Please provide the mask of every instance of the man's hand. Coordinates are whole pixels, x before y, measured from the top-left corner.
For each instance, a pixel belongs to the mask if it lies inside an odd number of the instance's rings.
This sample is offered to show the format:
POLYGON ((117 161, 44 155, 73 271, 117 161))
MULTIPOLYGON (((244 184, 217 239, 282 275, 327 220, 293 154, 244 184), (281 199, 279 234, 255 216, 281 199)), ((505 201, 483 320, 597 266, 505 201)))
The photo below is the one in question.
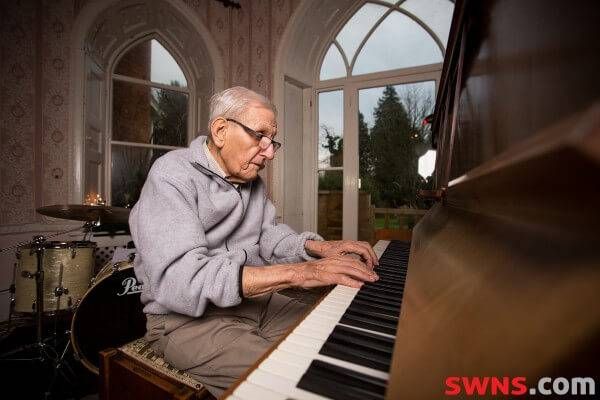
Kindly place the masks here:
POLYGON ((360 288, 364 282, 373 282, 379 279, 376 273, 366 266, 363 262, 348 256, 334 256, 306 262, 299 264, 296 269, 297 273, 293 280, 292 286, 308 288, 338 284, 356 288, 360 288))
POLYGON ((378 258, 369 243, 361 241, 342 240, 338 241, 319 241, 307 240, 305 243, 305 248, 309 255, 323 258, 327 257, 342 256, 349 254, 354 254, 359 255, 366 264, 368 268, 372 269, 379 264, 378 258))
POLYGON ((310 288, 338 284, 356 288, 360 288, 364 282, 373 282, 379 279, 376 273, 363 262, 350 256, 334 256, 301 263, 255 267, 251 266, 245 266, 242 273, 242 288, 244 297, 253 297, 291 287, 310 288))

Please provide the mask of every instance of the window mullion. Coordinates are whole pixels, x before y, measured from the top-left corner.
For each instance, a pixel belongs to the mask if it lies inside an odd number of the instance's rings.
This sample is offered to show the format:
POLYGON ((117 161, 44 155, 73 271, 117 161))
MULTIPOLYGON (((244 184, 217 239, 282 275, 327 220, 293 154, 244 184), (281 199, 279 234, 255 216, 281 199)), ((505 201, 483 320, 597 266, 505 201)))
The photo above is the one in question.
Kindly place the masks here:
POLYGON ((359 153, 358 144, 358 103, 357 88, 355 84, 348 84, 344 86, 344 121, 343 172, 343 239, 356 240, 358 236, 358 157, 359 153))
POLYGON ((387 17, 390 13, 394 11, 394 7, 390 7, 390 9, 385 12, 380 18, 371 28, 367 33, 361 42, 359 46, 355 52, 352 58, 350 65, 350 72, 348 76, 352 76, 352 72, 354 67, 355 62, 362 49, 372 34, 387 17))
POLYGON ((112 75, 113 79, 124 82, 131 83, 168 90, 175 91, 187 94, 190 92, 186 87, 181 87, 162 84, 154 82, 131 77, 117 74, 113 73, 112 75))
POLYGON ((112 140, 111 141, 111 145, 115 145, 133 147, 145 148, 158 149, 172 150, 181 148, 182 147, 174 146, 163 145, 153 144, 149 144, 137 142, 118 141, 112 140))

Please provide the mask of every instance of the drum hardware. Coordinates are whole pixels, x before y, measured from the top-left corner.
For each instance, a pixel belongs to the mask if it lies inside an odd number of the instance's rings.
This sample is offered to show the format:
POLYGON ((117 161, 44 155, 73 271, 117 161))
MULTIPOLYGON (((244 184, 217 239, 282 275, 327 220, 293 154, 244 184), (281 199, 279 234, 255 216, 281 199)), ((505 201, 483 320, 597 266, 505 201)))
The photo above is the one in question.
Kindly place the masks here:
POLYGON ((59 297, 65 294, 65 295, 69 293, 69 292, 68 288, 65 288, 61 286, 62 287, 56 287, 54 290, 55 297, 59 297))
MULTIPOLYGON (((45 396, 49 397, 59 376, 71 385, 76 375, 65 358, 70 348, 74 346, 71 331, 64 332, 68 339, 64 348, 58 351, 59 342, 64 343, 57 327, 57 318, 61 309, 65 309, 65 301, 62 296, 68 296, 65 310, 74 312, 80 304, 83 296, 89 289, 93 274, 93 253, 96 244, 85 240, 88 235, 92 237, 92 228, 100 226, 101 222, 112 223, 127 223, 130 209, 100 205, 95 206, 79 205, 57 205, 39 208, 38 213, 52 217, 83 221, 84 225, 45 236, 34 236, 31 241, 20 242, 6 248, 0 249, 0 253, 17 249, 16 255, 18 262, 14 267, 10 301, 9 325, 14 312, 34 315, 35 323, 35 342, 23 345, 0 355, 0 362, 37 362, 45 365, 49 364, 54 371, 45 396), (80 262, 81 257, 90 258, 90 276, 84 279, 84 284, 72 288, 73 275, 82 269, 79 265, 69 269, 75 262, 80 262), (84 229, 83 242, 48 242, 51 238, 84 229), (44 338, 44 316, 52 316, 54 320, 54 333, 44 338), (24 286, 34 294, 32 301, 28 305, 27 298, 19 290, 23 291, 24 286), (48 301, 50 306, 55 305, 52 310, 44 309, 48 301), (53 281, 56 277, 56 267, 59 267, 58 281, 53 281), (36 264, 27 271, 27 263, 36 264), (64 262, 56 263, 56 259, 61 256, 64 262), (81 296, 77 295, 77 290, 82 290, 81 296), (44 287, 45 281, 52 286, 44 287), (17 357, 25 352, 26 357, 17 357), (21 252, 26 248, 30 252, 21 252)), ((80 354, 73 351, 73 357, 77 360, 81 360, 80 354)))
MULTIPOLYGON (((16 273, 19 265, 15 264, 13 276, 14 282, 11 286, 11 303, 9 315, 9 321, 11 321, 13 312, 34 312, 36 334, 34 343, 26 344, 6 352, 0 355, 0 362, 23 361, 44 363, 50 361, 55 368, 58 362, 63 363, 58 353, 49 342, 57 340, 56 321, 58 313, 54 313, 55 331, 50 337, 44 338, 44 285, 45 276, 44 265, 44 254, 48 246, 55 243, 46 241, 54 237, 83 229, 87 233, 93 227, 98 225, 98 221, 87 221, 82 226, 62 231, 47 236, 35 235, 30 242, 21 242, 6 248, 0 249, 0 253, 17 248, 16 258, 21 265, 25 260, 35 262, 35 272, 26 270, 16 273), (35 297, 31 304, 31 311, 22 305, 19 308, 18 283, 17 277, 23 278, 23 282, 30 279, 34 281, 35 297), (19 353, 33 352, 34 356, 24 357, 16 357, 19 353), (21 249, 29 248, 29 252, 22 254, 21 249), (28 253, 29 258, 23 258, 28 253)), ((58 299, 69 292, 62 282, 64 273, 64 265, 60 263, 59 283, 51 294, 58 299)), ((76 246, 68 245, 69 258, 73 259, 78 254, 76 246)), ((60 307, 60 301, 57 301, 57 312, 60 307)), ((70 299, 68 305, 73 304, 70 299)))
POLYGON ((32 274, 28 271, 21 271, 21 277, 29 279, 33 279, 36 275, 35 273, 33 274, 32 274))

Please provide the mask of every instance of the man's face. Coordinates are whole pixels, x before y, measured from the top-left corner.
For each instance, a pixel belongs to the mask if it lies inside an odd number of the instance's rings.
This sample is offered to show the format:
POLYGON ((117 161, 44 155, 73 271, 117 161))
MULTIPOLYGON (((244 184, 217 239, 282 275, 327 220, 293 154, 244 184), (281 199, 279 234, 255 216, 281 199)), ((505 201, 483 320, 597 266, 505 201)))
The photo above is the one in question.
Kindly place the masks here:
MULTIPOLYGON (((261 149, 258 139, 245 131, 243 127, 236 123, 231 121, 227 121, 227 132, 225 141, 221 151, 221 157, 226 167, 226 171, 233 181, 249 182, 257 178, 259 171, 265 167, 266 161, 274 159, 274 153, 273 146, 270 146, 266 149, 261 149)), ((261 134, 269 137, 274 138, 277 133, 277 125, 273 111, 257 103, 249 105, 247 111, 237 120, 241 123, 261 134)))

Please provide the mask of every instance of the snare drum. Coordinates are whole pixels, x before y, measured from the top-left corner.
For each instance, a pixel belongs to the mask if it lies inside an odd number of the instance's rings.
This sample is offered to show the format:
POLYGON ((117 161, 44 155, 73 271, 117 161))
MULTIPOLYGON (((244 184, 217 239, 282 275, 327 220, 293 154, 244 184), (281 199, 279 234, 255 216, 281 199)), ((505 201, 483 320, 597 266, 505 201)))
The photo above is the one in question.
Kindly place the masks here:
MULTIPOLYGON (((89 287, 94 267, 94 252, 96 248, 96 243, 87 241, 75 241, 65 242, 52 241, 43 243, 42 269, 44 274, 43 287, 43 313, 50 313, 71 309, 83 296, 89 287)), ((19 248, 17 252, 18 261, 15 276, 15 300, 14 311, 21 313, 31 313, 36 312, 36 282, 35 275, 37 271, 37 258, 35 249, 32 249, 32 245, 26 245, 19 248)))
POLYGON ((71 329, 71 338, 74 350, 84 366, 94 373, 99 374, 99 351, 110 347, 117 348, 144 335, 146 321, 140 297, 142 285, 135 277, 132 262, 124 261, 115 264, 109 263, 97 275, 92 286, 84 296, 78 306, 73 317, 71 329))

